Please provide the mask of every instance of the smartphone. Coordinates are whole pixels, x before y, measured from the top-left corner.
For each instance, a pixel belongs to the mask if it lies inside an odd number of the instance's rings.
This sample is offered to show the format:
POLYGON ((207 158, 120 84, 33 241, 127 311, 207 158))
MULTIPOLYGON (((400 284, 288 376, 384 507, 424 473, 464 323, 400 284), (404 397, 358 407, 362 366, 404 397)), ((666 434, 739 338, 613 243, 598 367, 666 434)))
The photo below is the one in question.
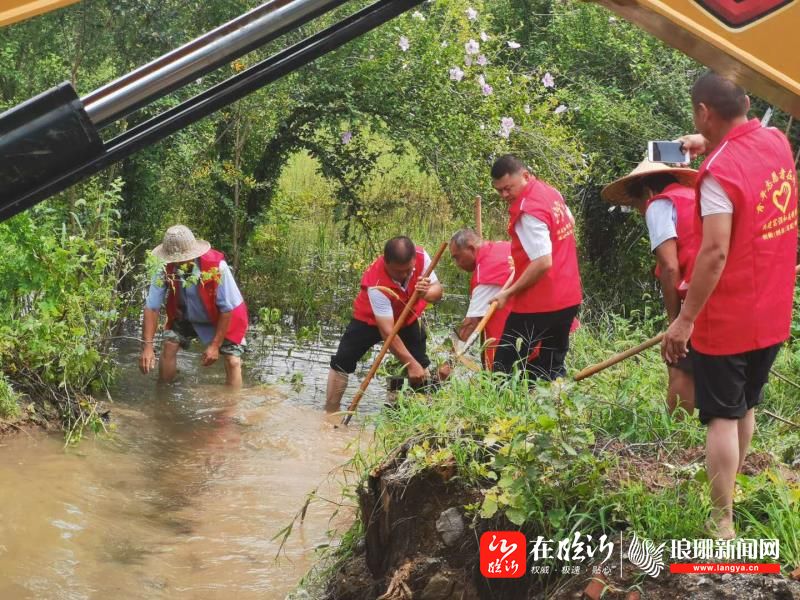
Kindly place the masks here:
POLYGON ((690 157, 688 151, 684 151, 682 143, 673 141, 648 141, 648 157, 651 162, 686 164, 690 163, 690 157))

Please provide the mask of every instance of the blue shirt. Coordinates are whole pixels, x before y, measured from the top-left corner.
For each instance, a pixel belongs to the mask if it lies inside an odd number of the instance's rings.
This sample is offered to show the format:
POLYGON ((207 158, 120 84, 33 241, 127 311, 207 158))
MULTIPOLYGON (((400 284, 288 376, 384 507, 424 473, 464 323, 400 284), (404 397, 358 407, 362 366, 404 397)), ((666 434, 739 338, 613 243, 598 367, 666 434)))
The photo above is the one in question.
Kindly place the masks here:
MULTIPOLYGON (((178 297, 178 305, 184 307, 184 319, 190 321, 198 336, 205 345, 213 340, 216 330, 209 317, 199 292, 197 284, 192 283, 184 286, 176 286, 178 297)), ((216 304, 219 311, 223 313, 231 311, 243 303, 243 298, 230 269, 225 261, 221 261, 219 265, 220 279, 216 295, 216 304)), ((159 312, 166 298, 166 287, 163 274, 156 274, 151 282, 146 302, 146 308, 159 312)), ((195 260, 191 277, 193 281, 200 281, 200 271, 199 260, 195 260)))

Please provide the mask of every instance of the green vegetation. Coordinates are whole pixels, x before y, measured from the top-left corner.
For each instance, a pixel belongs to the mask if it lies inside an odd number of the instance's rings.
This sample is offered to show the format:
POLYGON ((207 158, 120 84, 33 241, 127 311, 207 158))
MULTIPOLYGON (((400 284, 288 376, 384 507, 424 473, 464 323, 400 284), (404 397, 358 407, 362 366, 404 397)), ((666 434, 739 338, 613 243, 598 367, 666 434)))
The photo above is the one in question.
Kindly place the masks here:
MULTIPOLYGON (((396 406, 367 421, 375 430, 370 449, 356 457, 351 466, 365 478, 394 449, 410 441, 407 459, 415 473, 455 465, 459 483, 480 490, 482 500, 466 507, 475 521, 485 521, 479 529, 521 528, 531 540, 540 535, 553 540, 566 539, 576 532, 619 539, 619 532, 634 533, 658 543, 669 539, 709 537, 704 528, 710 505, 703 459, 705 429, 696 418, 670 419, 665 408, 666 371, 657 350, 651 350, 582 382, 539 383, 528 392, 528 384, 520 375, 507 379, 487 374, 462 374, 432 397, 402 393, 396 406)), ((800 431, 757 410, 758 429, 744 475, 739 475, 735 508, 737 531, 744 538, 780 539, 781 565, 790 571, 800 564, 797 515, 800 507, 800 481, 789 465, 799 459, 800 431)), ((572 371, 607 358, 614 348, 633 345, 651 332, 632 330, 623 319, 607 319, 580 329, 573 337, 574 349, 568 360, 572 371)), ((793 384, 772 379, 762 407, 787 418, 800 412, 800 399, 793 384)), ((329 553, 326 564, 340 565, 363 535, 364 525, 359 519, 340 547, 329 553)), ((796 364, 800 348, 796 342, 784 349, 774 369, 793 381, 800 379, 796 364)), ((348 495, 365 482, 353 481, 348 495)))
MULTIPOLYGON (((0 396, 5 417, 17 414, 13 406, 15 398, 24 393, 33 400, 53 402, 63 420, 70 440, 79 438, 85 428, 103 429, 90 393, 104 391, 108 386, 115 366, 111 345, 113 333, 122 315, 127 297, 117 289, 128 268, 123 241, 113 229, 118 215, 115 208, 120 196, 121 182, 114 182, 108 190, 86 185, 83 194, 69 203, 49 204, 0 225, 0 302, 4 307, 0 320, 0 383, 0 396)), ((37 411, 36 403, 29 403, 27 411, 37 411)))

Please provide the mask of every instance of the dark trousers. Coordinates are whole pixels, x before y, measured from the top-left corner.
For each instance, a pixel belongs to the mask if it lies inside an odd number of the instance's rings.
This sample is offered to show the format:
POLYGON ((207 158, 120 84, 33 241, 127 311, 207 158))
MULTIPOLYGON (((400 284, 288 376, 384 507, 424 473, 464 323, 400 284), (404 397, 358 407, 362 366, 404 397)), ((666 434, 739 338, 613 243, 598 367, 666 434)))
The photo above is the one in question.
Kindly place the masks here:
MULTIPOLYGON (((348 325, 339 343, 336 354, 331 358, 330 367, 339 371, 350 374, 355 372, 358 361, 376 344, 383 341, 377 326, 370 325, 362 321, 352 319, 348 325)), ((399 330, 398 336, 403 342, 409 352, 418 363, 424 368, 429 367, 430 361, 426 353, 426 333, 419 320, 399 330)))
POLYGON ((525 369, 533 379, 541 378, 553 380, 566 374, 564 363, 569 347, 569 336, 572 323, 578 312, 579 304, 558 311, 542 313, 510 313, 494 359, 494 371, 510 373, 516 364, 525 369), (539 354, 533 359, 529 359, 530 353, 541 343, 539 354))

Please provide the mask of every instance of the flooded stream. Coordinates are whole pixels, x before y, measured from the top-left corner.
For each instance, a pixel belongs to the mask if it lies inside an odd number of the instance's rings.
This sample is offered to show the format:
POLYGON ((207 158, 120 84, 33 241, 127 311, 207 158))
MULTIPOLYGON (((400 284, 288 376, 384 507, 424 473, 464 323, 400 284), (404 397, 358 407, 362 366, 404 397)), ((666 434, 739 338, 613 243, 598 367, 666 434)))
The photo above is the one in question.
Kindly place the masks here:
MULTIPOLYGON (((179 354, 180 379, 169 387, 156 385, 155 378, 138 374, 136 344, 120 349, 121 373, 113 391, 112 413, 115 430, 110 439, 88 438, 75 447, 64 449, 62 435, 33 432, 0 439, 0 599, 252 598, 283 599, 313 563, 313 548, 330 541, 328 530, 346 528, 351 514, 346 510, 331 518, 336 506, 322 502, 312 503, 303 525, 298 524, 276 560, 281 541, 272 539, 300 510, 308 493, 318 487, 320 495, 338 501, 340 485, 328 475, 351 456, 359 427, 335 428, 322 411, 327 364, 335 339, 297 349, 287 338, 245 358, 245 389, 235 394, 225 388, 222 364, 206 369, 199 366, 200 346, 179 354)), ((378 409, 385 393, 376 381, 361 406, 367 413, 378 409)), ((350 398, 358 382, 353 377, 346 399, 350 398)))

